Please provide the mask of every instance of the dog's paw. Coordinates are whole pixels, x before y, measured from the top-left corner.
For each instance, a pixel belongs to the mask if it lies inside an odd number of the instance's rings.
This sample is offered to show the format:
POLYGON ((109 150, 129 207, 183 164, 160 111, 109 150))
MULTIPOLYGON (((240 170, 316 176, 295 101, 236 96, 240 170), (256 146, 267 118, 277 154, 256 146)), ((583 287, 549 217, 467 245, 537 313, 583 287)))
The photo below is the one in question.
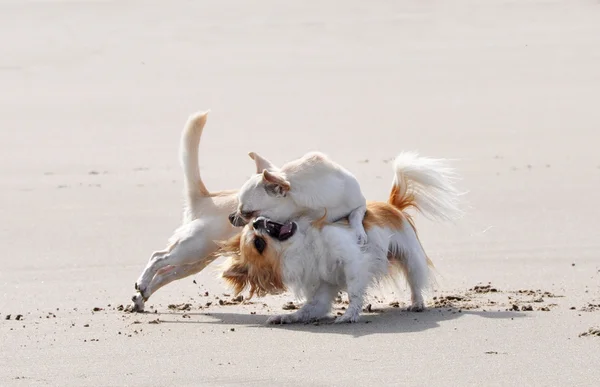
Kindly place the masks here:
POLYGON ((292 313, 290 314, 278 315, 272 316, 268 318, 266 323, 270 325, 289 324, 290 324, 298 322, 298 318, 296 314, 292 313))
POLYGON ((128 309, 127 307, 127 311, 134 312, 140 312, 138 313, 144 312, 145 305, 145 301, 143 296, 139 293, 136 293, 132 298, 132 303, 128 309))
POLYGON ((412 312, 422 312, 425 310, 425 306, 423 301, 419 301, 421 302, 415 302, 408 307, 407 310, 407 311, 412 312))
POLYGON ((360 316, 359 312, 349 311, 347 310, 343 315, 336 318, 334 322, 335 324, 346 323, 353 323, 358 321, 360 317, 360 316))
POLYGON ((355 230, 355 234, 357 239, 358 244, 362 246, 367 244, 368 240, 367 234, 363 228, 355 230))
POLYGON ((149 298, 147 292, 148 288, 147 285, 140 281, 137 281, 135 284, 135 289, 137 293, 137 294, 141 295, 145 302, 148 298, 149 298))

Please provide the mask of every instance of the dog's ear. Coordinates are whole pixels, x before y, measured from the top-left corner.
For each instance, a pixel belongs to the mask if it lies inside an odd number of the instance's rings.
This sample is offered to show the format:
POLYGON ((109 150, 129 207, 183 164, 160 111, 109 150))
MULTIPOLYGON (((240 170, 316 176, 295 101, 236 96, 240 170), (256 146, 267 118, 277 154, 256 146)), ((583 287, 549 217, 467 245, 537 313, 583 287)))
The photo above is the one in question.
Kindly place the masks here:
POLYGON ((233 288, 236 295, 241 293, 249 284, 249 268, 247 264, 239 262, 233 262, 221 275, 227 282, 233 288))
POLYGON ((271 172, 265 168, 262 173, 263 180, 267 183, 266 186, 267 192, 274 194, 278 196, 285 196, 291 188, 290 183, 286 180, 284 176, 276 172, 271 172))
POLYGON ((254 160, 256 164, 256 171, 260 174, 264 170, 275 171, 279 169, 269 161, 261 156, 254 152, 251 152, 248 154, 250 158, 254 160))

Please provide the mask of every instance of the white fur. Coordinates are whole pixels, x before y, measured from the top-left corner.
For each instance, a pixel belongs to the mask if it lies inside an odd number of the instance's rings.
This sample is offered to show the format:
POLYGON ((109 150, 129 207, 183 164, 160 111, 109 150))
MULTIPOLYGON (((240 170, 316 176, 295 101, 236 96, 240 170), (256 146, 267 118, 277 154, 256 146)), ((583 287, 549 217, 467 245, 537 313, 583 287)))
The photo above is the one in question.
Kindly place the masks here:
MULTIPOLYGON (((339 290, 348 291, 349 303, 346 313, 334 320, 338 323, 358 321, 362 309, 364 296, 368 287, 378 281, 396 274, 391 268, 398 268, 407 279, 411 292, 410 311, 422 311, 425 307, 423 292, 430 282, 430 271, 426 254, 408 218, 402 217, 403 225, 398 230, 391 225, 383 227, 373 226, 367 232, 368 242, 362 247, 354 243, 354 234, 350 227, 340 224, 329 224, 321 229, 312 226, 309 218, 303 217, 297 220, 298 232, 284 243, 269 238, 271 246, 276 248, 282 260, 283 281, 296 296, 307 299, 305 305, 295 313, 273 316, 267 322, 273 324, 304 322, 325 317, 330 311, 333 300, 339 290), (388 251, 392 259, 388 262, 388 251)), ((459 214, 457 203, 457 192, 452 184, 451 171, 442 161, 420 158, 413 154, 403 153, 396 159, 394 184, 399 188, 398 198, 414 195, 414 203, 423 206, 422 210, 429 215, 450 219, 459 214)))
POLYGON ((169 245, 166 249, 154 252, 145 268, 136 282, 135 287, 137 291, 133 298, 132 311, 143 311, 145 301, 160 288, 173 281, 198 273, 215 259, 214 252, 218 250, 218 246, 215 241, 224 240, 234 235, 236 230, 229 222, 228 217, 238 206, 236 190, 213 193, 208 192, 201 179, 198 163, 198 149, 201 136, 207 117, 208 112, 199 112, 190 116, 181 135, 180 157, 185 179, 185 205, 183 217, 183 224, 177 229, 169 240, 169 245))
POLYGON ((454 185, 458 177, 454 169, 450 167, 445 159, 436 159, 419 156, 417 152, 403 152, 396 157, 394 164, 394 169, 396 173, 393 184, 400 188, 400 195, 410 192, 414 193, 416 203, 425 216, 440 220, 452 220, 461 215, 462 211, 458 205, 460 194, 454 185))
POLYGON ((335 221, 348 216, 350 224, 355 233, 356 237, 361 244, 366 242, 367 237, 362 222, 366 209, 366 201, 356 177, 347 170, 319 152, 311 152, 298 159, 288 163, 279 168, 275 166, 267 160, 254 153, 249 154, 255 160, 257 168, 257 174, 251 177, 240 189, 239 198, 238 216, 243 217, 245 213, 255 216, 263 216, 276 221, 283 221, 301 216, 314 220, 321 218, 326 213, 327 221, 335 221), (288 186, 269 192, 269 186, 277 186, 266 180, 263 170, 271 172, 280 178, 288 186))

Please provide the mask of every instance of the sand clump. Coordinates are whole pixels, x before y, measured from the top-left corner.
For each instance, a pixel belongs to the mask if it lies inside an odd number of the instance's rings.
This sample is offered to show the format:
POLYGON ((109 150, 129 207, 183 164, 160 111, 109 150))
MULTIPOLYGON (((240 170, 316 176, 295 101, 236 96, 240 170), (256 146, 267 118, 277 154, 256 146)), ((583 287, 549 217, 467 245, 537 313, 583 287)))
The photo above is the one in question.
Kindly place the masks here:
POLYGON ((580 309, 582 310, 580 311, 587 312, 593 312, 600 311, 600 303, 597 304, 589 303, 580 309))
POLYGON ((600 328, 596 327, 591 327, 593 328, 589 328, 588 331, 579 334, 579 337, 583 337, 590 336, 600 337, 600 328))

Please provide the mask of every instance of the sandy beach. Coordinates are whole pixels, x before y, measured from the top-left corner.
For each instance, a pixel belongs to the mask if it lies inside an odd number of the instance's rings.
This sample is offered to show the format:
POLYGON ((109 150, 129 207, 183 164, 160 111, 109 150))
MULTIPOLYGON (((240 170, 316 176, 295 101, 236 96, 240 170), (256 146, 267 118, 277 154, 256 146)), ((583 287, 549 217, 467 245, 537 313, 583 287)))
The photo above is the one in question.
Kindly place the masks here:
POLYGON ((359 1, 314 3, 263 1, 0 1, 0 240, 5 252, 0 259, 0 386, 226 386, 384 386, 597 386, 600 376, 600 267, 599 220, 600 140, 600 4, 592 1, 359 1), (179 135, 189 113, 211 108, 200 149, 200 169, 209 190, 238 188, 255 170, 247 152, 258 151, 280 165, 311 150, 322 150, 355 174, 369 200, 385 200, 392 180, 391 159, 402 150, 416 150, 426 156, 451 158, 461 177, 466 215, 454 225, 415 218, 423 245, 436 266, 437 288, 427 297, 428 311, 407 313, 408 289, 370 292, 371 309, 358 324, 316 324, 273 327, 263 323, 295 298, 290 294, 236 302, 219 276, 217 262, 198 274, 166 286, 153 295, 144 314, 125 314, 136 280, 152 252, 162 248, 181 220, 183 177, 178 160, 179 135))

